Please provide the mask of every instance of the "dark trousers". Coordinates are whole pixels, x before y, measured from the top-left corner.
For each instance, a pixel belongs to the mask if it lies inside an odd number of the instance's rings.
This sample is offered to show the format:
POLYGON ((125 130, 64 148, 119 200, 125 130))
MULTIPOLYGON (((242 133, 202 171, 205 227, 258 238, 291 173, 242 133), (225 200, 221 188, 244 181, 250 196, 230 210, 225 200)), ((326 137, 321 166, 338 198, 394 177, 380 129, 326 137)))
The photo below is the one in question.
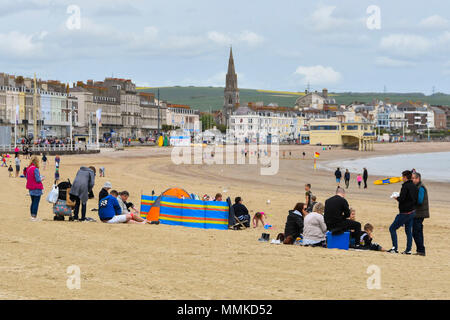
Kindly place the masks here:
POLYGON ((81 220, 84 221, 86 217, 86 210, 87 204, 82 204, 80 198, 76 196, 70 195, 70 199, 75 202, 74 213, 74 220, 78 220, 79 218, 79 214, 80 204, 81 206, 81 220))
POLYGON ((348 189, 350 181, 351 180, 345 180, 345 184, 347 189, 348 189))
POLYGON ((413 221, 413 225, 412 230, 414 241, 417 247, 417 252, 420 253, 425 253, 424 241, 423 230, 423 224, 424 218, 414 218, 413 221))
POLYGON ((368 188, 367 187, 367 179, 364 179, 364 189, 368 188))
POLYGON ((396 230, 403 226, 404 224, 405 228, 405 232, 407 237, 407 243, 406 250, 404 250, 408 252, 411 251, 412 245, 412 231, 413 223, 415 215, 415 211, 412 212, 414 213, 408 214, 401 214, 403 213, 398 214, 389 229, 391 236, 393 246, 397 251, 398 247, 398 243, 396 230))
POLYGON ((30 210, 31 216, 36 217, 38 212, 39 204, 41 196, 31 196, 31 203, 30 210))
POLYGON ((361 223, 351 220, 347 219, 333 225, 327 226, 328 228, 331 232, 340 231, 351 231, 350 236, 355 240, 355 244, 359 244, 360 240, 361 228, 361 223))

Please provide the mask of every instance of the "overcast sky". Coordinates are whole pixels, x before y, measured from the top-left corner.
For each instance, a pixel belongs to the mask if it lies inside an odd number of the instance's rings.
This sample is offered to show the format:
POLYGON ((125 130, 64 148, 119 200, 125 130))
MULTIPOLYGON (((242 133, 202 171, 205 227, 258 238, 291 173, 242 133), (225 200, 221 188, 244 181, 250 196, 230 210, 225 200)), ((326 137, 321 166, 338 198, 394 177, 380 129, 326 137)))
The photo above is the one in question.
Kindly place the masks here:
POLYGON ((309 82, 313 90, 327 87, 331 91, 383 91, 385 87, 388 92, 423 92, 430 95, 434 86, 436 92, 450 93, 450 2, 441 0, 387 0, 383 1, 347 0, 343 1, 263 0, 154 0, 150 1, 96 0, 0 0, 0 72, 29 76, 36 72, 39 78, 71 82, 90 79, 101 80, 106 76, 132 78, 139 86, 171 86, 175 85, 224 86, 230 45, 233 49, 240 88, 303 91, 309 82), (380 20, 377 20, 377 9, 373 5, 379 8, 380 20), (77 7, 80 11, 79 24, 77 18, 77 7))

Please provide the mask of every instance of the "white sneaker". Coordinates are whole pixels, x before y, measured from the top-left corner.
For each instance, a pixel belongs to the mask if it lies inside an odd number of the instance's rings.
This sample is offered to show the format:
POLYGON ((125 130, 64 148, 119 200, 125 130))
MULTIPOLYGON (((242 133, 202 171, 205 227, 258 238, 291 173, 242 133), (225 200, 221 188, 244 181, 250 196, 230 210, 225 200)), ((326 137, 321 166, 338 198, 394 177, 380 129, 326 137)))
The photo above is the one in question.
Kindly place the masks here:
POLYGON ((31 221, 34 222, 38 222, 42 220, 36 217, 31 217, 31 221))

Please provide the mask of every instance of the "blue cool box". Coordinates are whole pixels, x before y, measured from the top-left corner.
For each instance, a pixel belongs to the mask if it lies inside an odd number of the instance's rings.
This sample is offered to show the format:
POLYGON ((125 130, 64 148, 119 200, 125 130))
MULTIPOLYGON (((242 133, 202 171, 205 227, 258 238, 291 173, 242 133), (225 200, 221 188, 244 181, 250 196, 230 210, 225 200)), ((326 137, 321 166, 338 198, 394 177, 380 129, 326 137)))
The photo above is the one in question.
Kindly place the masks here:
POLYGON ((347 250, 349 249, 350 233, 348 232, 344 232, 343 234, 337 235, 332 235, 332 233, 331 232, 327 232, 326 236, 327 240, 327 247, 330 249, 338 249, 347 250))

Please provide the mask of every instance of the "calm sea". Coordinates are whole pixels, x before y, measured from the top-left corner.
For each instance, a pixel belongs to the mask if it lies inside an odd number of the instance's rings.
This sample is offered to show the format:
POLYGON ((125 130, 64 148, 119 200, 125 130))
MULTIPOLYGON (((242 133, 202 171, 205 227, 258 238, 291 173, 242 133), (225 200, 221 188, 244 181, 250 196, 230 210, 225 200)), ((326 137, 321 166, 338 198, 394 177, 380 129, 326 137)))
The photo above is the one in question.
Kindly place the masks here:
POLYGON ((322 164, 322 168, 330 170, 334 170, 339 166, 343 172, 348 168, 350 172, 361 173, 365 166, 368 170, 370 175, 376 175, 388 177, 401 176, 401 171, 415 169, 422 174, 423 180, 431 180, 445 182, 450 182, 450 152, 442 152, 438 153, 407 154, 388 156, 383 156, 361 159, 334 161, 327 162, 322 164))

